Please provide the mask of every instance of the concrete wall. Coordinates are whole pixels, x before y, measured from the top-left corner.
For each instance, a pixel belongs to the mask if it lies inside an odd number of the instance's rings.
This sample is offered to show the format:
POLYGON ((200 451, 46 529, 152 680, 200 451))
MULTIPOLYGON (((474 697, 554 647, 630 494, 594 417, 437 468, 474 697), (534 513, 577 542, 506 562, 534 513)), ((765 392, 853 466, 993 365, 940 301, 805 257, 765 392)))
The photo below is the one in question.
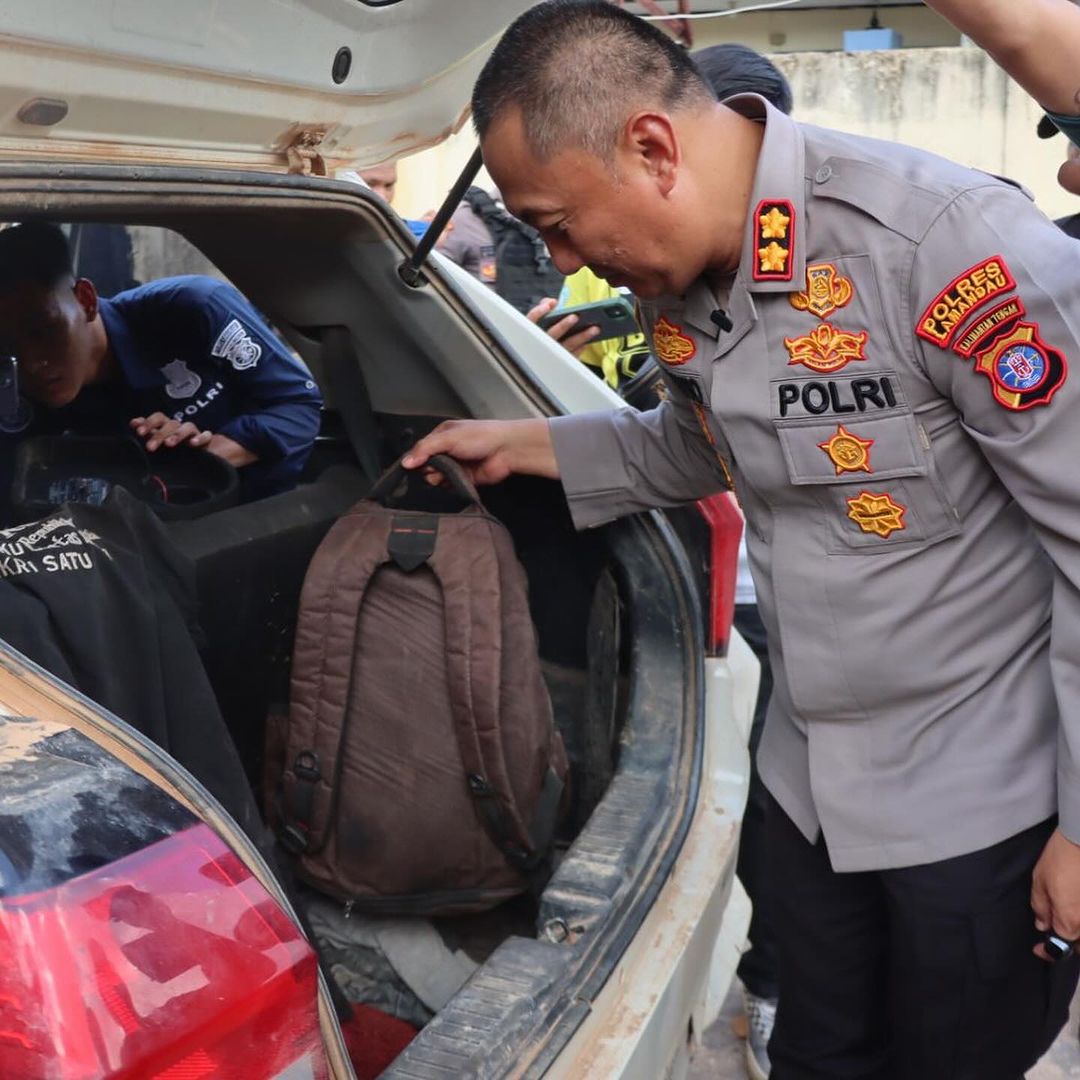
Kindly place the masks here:
POLYGON ((1056 172, 1067 151, 1063 135, 1041 141, 1034 132, 1042 110, 983 53, 973 46, 856 53, 804 53, 773 56, 792 84, 796 116, 807 122, 917 146, 979 169, 1017 179, 1032 191, 1043 210, 1054 217, 1080 210, 1080 200, 1057 187, 1056 172))
MULTIPOLYGON (((739 42, 766 53, 797 51, 826 51, 843 49, 843 31, 867 28, 874 11, 871 7, 835 9, 812 9, 797 11, 780 8, 693 21, 693 49, 723 42, 739 42)), ((911 7, 882 7, 877 10, 880 25, 901 33, 904 48, 956 45, 960 43, 960 33, 933 10, 919 4, 911 7)))
MULTIPOLYGON (((793 84, 797 117, 808 122, 918 146, 984 170, 1014 177, 1032 190, 1043 209, 1053 217, 1080 210, 1080 201, 1056 186, 1056 171, 1066 152, 1063 136, 1039 141, 1034 130, 1041 111, 984 53, 974 47, 955 46, 854 53, 819 51, 774 54, 773 58, 793 84)), ((471 134, 467 128, 442 146, 401 161, 396 208, 408 215, 418 215, 437 206, 474 146, 471 134)), ((762 24, 754 35, 768 34, 768 19, 780 19, 780 11, 698 22, 697 27, 722 25, 728 32, 742 24, 752 30, 754 18, 762 24)), ((926 9, 887 9, 882 9, 882 23, 902 29, 901 19, 934 14, 926 9)), ((865 26, 864 11, 814 12, 818 22, 834 15, 850 27, 865 26)), ((721 40, 698 32, 695 45, 721 40)), ((780 24, 791 30, 791 14, 780 24)))

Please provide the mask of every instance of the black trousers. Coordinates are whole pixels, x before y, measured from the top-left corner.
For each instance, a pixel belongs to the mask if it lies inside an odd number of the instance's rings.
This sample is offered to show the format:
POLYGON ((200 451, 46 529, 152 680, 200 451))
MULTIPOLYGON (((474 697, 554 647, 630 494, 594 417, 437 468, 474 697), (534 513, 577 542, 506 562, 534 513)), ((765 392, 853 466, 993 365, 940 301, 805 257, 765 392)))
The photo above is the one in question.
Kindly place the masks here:
POLYGON ((982 851, 923 866, 875 872, 837 873, 831 869, 824 840, 810 845, 779 806, 769 798, 767 833, 780 975, 779 1009, 770 1048, 773 1080, 1017 1080, 1039 1059, 1064 1025, 1080 968, 1076 956, 1052 965, 1036 958, 1030 950, 1038 938, 1030 905, 1031 872, 1056 822, 1047 821, 982 851))
POLYGON ((738 968, 738 977, 750 993, 763 998, 776 998, 778 993, 777 952, 772 923, 772 902, 770 898, 766 830, 766 816, 769 797, 758 772, 756 758, 773 683, 767 648, 765 629, 756 605, 736 605, 734 621, 736 627, 759 661, 761 673, 749 742, 750 760, 750 778, 747 802, 744 814, 736 872, 752 903, 752 915, 748 933, 748 948, 741 958, 738 968))

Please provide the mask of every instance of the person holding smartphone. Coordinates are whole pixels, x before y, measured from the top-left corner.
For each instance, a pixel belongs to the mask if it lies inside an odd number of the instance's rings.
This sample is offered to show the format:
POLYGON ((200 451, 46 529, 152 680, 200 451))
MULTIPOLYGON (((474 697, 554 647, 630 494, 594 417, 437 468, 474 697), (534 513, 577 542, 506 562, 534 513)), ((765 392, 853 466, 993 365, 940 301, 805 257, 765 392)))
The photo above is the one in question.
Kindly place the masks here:
POLYGON ((632 307, 622 319, 600 318, 605 313, 605 301, 622 301, 627 293, 612 287, 586 267, 567 277, 557 299, 546 298, 530 310, 527 317, 538 324, 599 375, 614 389, 634 375, 649 354, 647 341, 632 317, 632 307), (599 323, 589 323, 589 309, 569 312, 560 318, 563 309, 578 309, 587 305, 594 307, 599 323), (610 329, 623 332, 612 334, 606 325, 608 321, 615 324, 610 329), (629 323, 629 333, 617 324, 629 323))

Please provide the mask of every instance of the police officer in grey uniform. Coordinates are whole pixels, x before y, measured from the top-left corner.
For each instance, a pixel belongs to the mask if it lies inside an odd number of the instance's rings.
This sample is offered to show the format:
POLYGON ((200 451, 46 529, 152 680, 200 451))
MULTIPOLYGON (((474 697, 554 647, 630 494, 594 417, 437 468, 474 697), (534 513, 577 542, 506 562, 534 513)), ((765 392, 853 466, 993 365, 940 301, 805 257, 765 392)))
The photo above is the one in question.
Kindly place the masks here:
POLYGON ((774 1080, 864 1078, 1018 1080, 1060 1030, 1078 974, 1075 955, 1049 963, 1042 932, 1080 939, 1080 471, 1076 464, 1080 375, 1067 370, 1080 351, 1080 251, 1015 186, 912 149, 798 124, 753 95, 714 104, 679 50, 654 29, 602 0, 551 0, 528 11, 507 32, 478 81, 472 105, 487 164, 511 210, 540 229, 561 271, 584 264, 643 299, 642 314, 673 393, 653 412, 616 411, 543 420, 448 423, 420 442, 405 460, 413 468, 442 451, 468 462, 478 482, 495 482, 515 471, 561 478, 577 527, 651 507, 677 505, 733 484, 747 516, 749 552, 776 680, 758 765, 771 796, 768 849, 775 864, 781 1001, 770 1049, 774 1080), (588 110, 573 109, 582 85, 592 86, 588 110))

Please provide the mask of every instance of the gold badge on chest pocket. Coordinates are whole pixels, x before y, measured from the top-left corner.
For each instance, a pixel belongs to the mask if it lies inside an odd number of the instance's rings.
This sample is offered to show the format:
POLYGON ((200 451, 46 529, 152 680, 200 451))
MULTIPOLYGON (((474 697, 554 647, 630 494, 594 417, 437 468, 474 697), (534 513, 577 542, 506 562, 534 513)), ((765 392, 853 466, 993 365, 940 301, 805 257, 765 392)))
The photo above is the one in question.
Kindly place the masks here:
POLYGON ((817 372, 836 372, 850 362, 866 360, 864 348, 869 336, 865 330, 856 333, 840 330, 824 321, 808 334, 793 338, 785 337, 784 343, 789 355, 789 365, 801 364, 817 372))
POLYGON ((875 534, 883 539, 887 538, 894 532, 905 530, 904 516, 908 508, 898 503, 887 493, 882 492, 876 493, 863 490, 858 496, 847 498, 848 516, 864 533, 875 534))
POLYGON ((855 293, 850 279, 840 274, 832 263, 808 265, 806 272, 806 290, 789 295, 789 301, 792 307, 800 311, 807 311, 823 319, 839 308, 847 305, 855 293))
POLYGON ((862 438, 845 429, 843 425, 838 425, 836 433, 827 440, 816 445, 827 455, 834 466, 838 476, 848 472, 873 472, 870 463, 870 450, 875 440, 862 438))

